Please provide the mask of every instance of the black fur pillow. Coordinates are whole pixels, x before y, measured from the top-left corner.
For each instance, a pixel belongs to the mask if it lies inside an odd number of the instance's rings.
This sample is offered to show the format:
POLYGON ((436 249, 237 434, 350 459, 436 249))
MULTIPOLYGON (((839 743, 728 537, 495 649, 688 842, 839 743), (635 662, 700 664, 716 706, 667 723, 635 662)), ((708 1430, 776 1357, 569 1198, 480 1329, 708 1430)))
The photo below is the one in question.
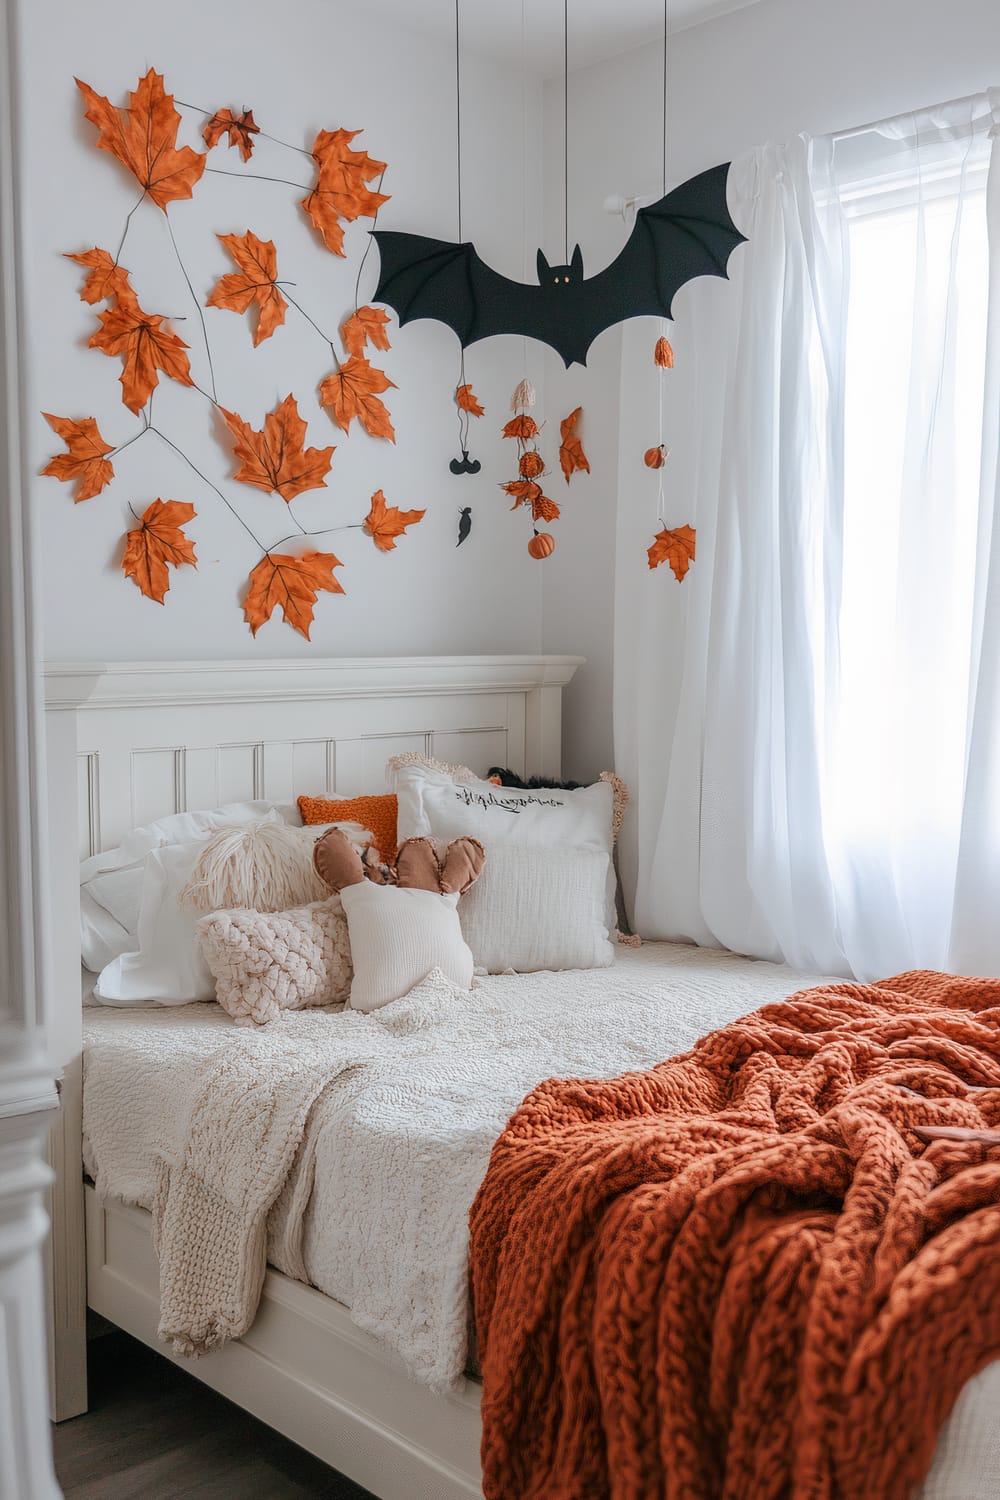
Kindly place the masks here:
POLYGON ((569 780, 559 780, 542 777, 522 778, 508 768, 491 767, 486 774, 487 779, 496 778, 502 786, 525 790, 534 790, 548 788, 566 790, 576 790, 590 784, 569 780))

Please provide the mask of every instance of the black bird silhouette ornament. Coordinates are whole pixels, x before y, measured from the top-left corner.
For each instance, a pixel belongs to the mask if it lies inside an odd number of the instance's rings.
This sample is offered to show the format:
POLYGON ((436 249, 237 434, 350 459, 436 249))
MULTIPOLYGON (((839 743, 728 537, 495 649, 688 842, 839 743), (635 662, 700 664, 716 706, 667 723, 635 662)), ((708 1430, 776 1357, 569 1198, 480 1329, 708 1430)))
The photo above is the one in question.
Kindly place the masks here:
POLYGON ((470 534, 472 522, 471 507, 466 506, 461 509, 458 530, 458 541, 456 546, 461 546, 470 534))
POLYGON ((496 334, 528 335, 552 346, 567 364, 585 364, 590 344, 606 328, 637 315, 670 316, 673 297, 682 284, 702 274, 726 278, 730 253, 747 238, 737 229, 728 211, 727 192, 728 162, 696 176, 637 213, 633 231, 618 257, 601 273, 586 279, 579 245, 567 265, 550 266, 540 250, 537 257, 539 284, 533 287, 500 275, 483 262, 472 245, 389 231, 372 230, 381 256, 380 279, 373 299, 395 308, 401 325, 420 317, 443 321, 457 333, 463 348, 496 334))

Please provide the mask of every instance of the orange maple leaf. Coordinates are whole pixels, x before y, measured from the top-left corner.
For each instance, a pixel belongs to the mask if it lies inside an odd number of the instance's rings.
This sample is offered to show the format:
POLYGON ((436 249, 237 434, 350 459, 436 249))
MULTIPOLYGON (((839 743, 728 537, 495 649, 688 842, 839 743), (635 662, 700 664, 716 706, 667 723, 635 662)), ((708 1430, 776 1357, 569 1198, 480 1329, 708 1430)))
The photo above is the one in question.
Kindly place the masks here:
POLYGON ((348 433, 351 420, 356 417, 370 435, 395 441, 395 435, 388 411, 378 394, 390 388, 396 388, 394 383, 362 356, 352 355, 337 372, 330 374, 319 387, 321 405, 330 407, 335 423, 348 433))
POLYGON ((550 522, 560 517, 561 512, 560 507, 555 501, 541 493, 532 500, 532 516, 534 521, 540 521, 550 522))
POLYGON ((502 489, 516 501, 511 509, 517 509, 523 504, 529 504, 533 505, 542 494, 541 486, 530 479, 521 478, 503 484, 502 489))
POLYGON ((302 202, 302 206, 330 251, 343 257, 343 231, 340 220, 353 221, 362 216, 374 217, 388 196, 371 190, 365 185, 385 172, 386 163, 369 158, 367 151, 354 151, 349 143, 361 132, 339 129, 332 132, 320 131, 315 140, 312 153, 318 169, 315 187, 302 202))
POLYGON ((150 198, 164 211, 172 200, 192 197, 192 189, 202 176, 206 157, 188 147, 176 148, 176 137, 181 118, 174 106, 173 96, 165 93, 163 77, 151 68, 131 93, 128 108, 119 109, 81 80, 76 81, 87 102, 85 117, 99 129, 98 147, 113 155, 134 174, 150 198))
POLYGON ((520 413, 507 422, 503 429, 503 437, 524 440, 529 440, 537 436, 539 431, 538 425, 532 417, 524 413, 520 413))
POLYGON ((561 440, 559 454, 561 466, 567 485, 573 472, 580 470, 590 473, 590 466, 583 449, 581 441, 575 430, 583 408, 579 406, 560 423, 560 436, 561 440))
POLYGON ((203 137, 209 150, 215 146, 224 134, 228 134, 228 143, 230 148, 238 145, 243 162, 250 160, 253 150, 252 136, 259 133, 260 127, 255 123, 252 110, 246 110, 238 116, 228 107, 216 112, 206 123, 203 129, 203 137))
POLYGON ((139 527, 127 533, 122 568, 126 577, 131 577, 144 595, 162 604, 169 587, 168 563, 176 568, 186 563, 196 566, 197 560, 193 544, 182 530, 183 525, 194 518, 196 514, 194 506, 186 502, 156 500, 145 509, 139 527))
POLYGON ((387 505, 383 491, 379 489, 372 497, 370 510, 363 524, 364 531, 374 540, 377 547, 383 551, 394 550, 396 545, 395 538, 403 534, 408 526, 419 522, 426 515, 426 510, 415 510, 403 511, 396 507, 387 505))
POLYGON ((79 481, 73 500, 78 503, 97 495, 114 477, 114 465, 104 456, 115 451, 113 446, 105 443, 99 432, 96 418, 70 419, 43 413, 47 422, 67 444, 68 452, 54 456, 40 473, 67 482, 75 479, 79 481))
POLYGON ((455 397, 458 407, 474 416, 479 417, 485 415, 485 410, 474 393, 471 384, 462 384, 457 387, 455 397))
POLYGON ((691 525, 686 524, 679 528, 671 530, 665 528, 656 533, 653 544, 648 548, 648 564, 651 571, 665 561, 669 564, 677 580, 683 580, 695 555, 696 531, 691 525))
POLYGON ((276 250, 273 241, 262 241, 249 230, 243 235, 221 234, 217 237, 240 269, 221 277, 205 303, 209 306, 244 313, 254 302, 257 307, 257 322, 253 340, 254 348, 273 334, 276 328, 284 323, 287 303, 277 286, 276 250))
POLYGON ((387 351, 391 348, 385 327, 389 322, 388 314, 371 306, 366 306, 357 309, 342 325, 340 334, 349 355, 362 356, 367 343, 380 350, 387 351))
POLYGON ((295 397, 290 393, 281 404, 265 416, 263 430, 255 431, 238 414, 219 408, 235 439, 234 454, 243 466, 232 476, 237 480, 270 492, 277 492, 287 503, 304 491, 325 486, 325 476, 329 471, 334 447, 304 449, 307 424, 299 415, 295 397))
POLYGON ((271 616, 276 608, 281 607, 284 619, 308 640, 318 591, 344 594, 344 588, 334 576, 334 569, 342 565, 335 555, 311 551, 298 556, 274 553, 266 555, 249 575, 249 587, 244 604, 244 616, 254 635, 271 616))
POLYGON ((95 246, 89 251, 78 253, 66 253, 65 257, 89 270, 80 291, 80 299, 89 305, 104 300, 118 301, 122 305, 137 305, 137 299, 129 279, 129 272, 115 262, 108 251, 95 246))
POLYGON ((124 404, 137 414, 159 382, 158 369, 182 385, 193 386, 185 342, 172 331, 163 316, 146 314, 134 300, 131 304, 118 303, 115 307, 99 314, 100 327, 90 338, 88 345, 110 355, 122 355, 123 369, 120 378, 124 404))

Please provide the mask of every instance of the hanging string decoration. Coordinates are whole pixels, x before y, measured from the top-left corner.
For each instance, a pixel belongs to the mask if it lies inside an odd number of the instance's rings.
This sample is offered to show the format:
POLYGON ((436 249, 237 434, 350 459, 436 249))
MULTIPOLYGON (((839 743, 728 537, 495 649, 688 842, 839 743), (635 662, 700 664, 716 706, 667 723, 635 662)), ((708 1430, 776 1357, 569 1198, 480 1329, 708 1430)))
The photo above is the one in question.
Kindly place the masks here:
MULTIPOLYGON (((677 581, 682 582, 695 558, 696 530, 688 523, 674 529, 668 528, 664 519, 665 501, 664 468, 670 452, 664 440, 663 371, 674 369, 675 361, 674 351, 664 329, 654 345, 653 362, 658 371, 658 442, 645 451, 644 460, 646 467, 657 472, 656 516, 658 529, 647 552, 649 570, 654 570, 664 562, 668 563, 677 581)), ((664 0, 663 12, 662 89, 662 191, 666 202, 668 101, 668 39, 669 33, 668 0, 664 0)))
MULTIPOLYGON (((291 507, 301 494, 325 491, 335 446, 306 446, 307 426, 292 392, 256 426, 220 401, 205 315, 174 234, 169 205, 201 191, 210 173, 282 183, 305 194, 301 205, 329 252, 345 256, 345 225, 365 216, 374 220, 387 197, 380 189, 386 164, 351 146, 359 131, 319 131, 310 151, 263 132, 248 108, 209 111, 175 100, 152 67, 120 109, 79 79, 86 119, 98 128, 97 147, 115 157, 140 184, 141 195, 127 214, 115 254, 97 246, 67 256, 86 271, 79 297, 88 305, 105 304, 88 346, 121 360, 121 399, 140 425, 115 443, 105 439, 95 419, 44 415, 67 449, 50 460, 41 473, 75 485, 74 502, 90 501, 116 480, 116 466, 131 445, 153 439, 185 462, 200 493, 212 492, 238 523, 258 559, 248 576, 242 612, 254 635, 278 608, 288 623, 308 639, 319 592, 345 593, 335 574, 341 559, 312 545, 319 536, 361 531, 385 554, 426 512, 389 506, 381 490, 372 497, 367 515, 353 523, 305 525, 291 507), (153 420, 153 401, 162 376, 192 391, 220 415, 233 441, 234 481, 272 494, 283 502, 274 529, 283 531, 290 519, 295 530, 266 544, 225 491, 197 468, 165 426, 153 420), (170 246, 197 313, 202 338, 195 352, 164 315, 143 310, 122 259, 134 214, 147 202, 161 215, 170 246), (313 185, 245 170, 262 139, 313 164, 313 185), (182 109, 201 117, 205 153, 177 141, 182 109), (225 142, 238 149, 242 165, 235 170, 208 165, 208 152, 225 142), (205 370, 196 380, 191 359, 205 370), (289 542, 300 550, 280 551, 289 542)), ((319 400, 344 434, 355 420, 370 436, 394 442, 394 428, 381 396, 395 384, 368 359, 368 350, 389 351, 388 316, 382 308, 359 305, 360 281, 371 243, 368 239, 354 287, 354 310, 340 328, 343 353, 289 289, 295 284, 280 278, 276 245, 250 231, 217 236, 236 269, 219 276, 204 302, 208 308, 252 315, 254 348, 280 331, 291 307, 328 347, 336 369, 319 384, 319 400)), ((124 537, 123 573, 150 599, 163 605, 174 568, 198 566, 195 545, 185 529, 198 515, 190 501, 156 498, 140 514, 129 504, 133 524, 124 537)))
POLYGON ((527 549, 532 558, 540 560, 552 554, 555 548, 555 540, 551 533, 539 531, 538 522, 549 524, 561 516, 560 506, 544 493, 541 482, 547 475, 544 459, 538 448, 539 426, 528 409, 535 399, 534 391, 529 381, 521 380, 512 397, 511 408, 514 414, 503 428, 503 438, 515 440, 518 457, 518 476, 500 486, 513 500, 512 511, 525 506, 531 518, 533 530, 527 549))

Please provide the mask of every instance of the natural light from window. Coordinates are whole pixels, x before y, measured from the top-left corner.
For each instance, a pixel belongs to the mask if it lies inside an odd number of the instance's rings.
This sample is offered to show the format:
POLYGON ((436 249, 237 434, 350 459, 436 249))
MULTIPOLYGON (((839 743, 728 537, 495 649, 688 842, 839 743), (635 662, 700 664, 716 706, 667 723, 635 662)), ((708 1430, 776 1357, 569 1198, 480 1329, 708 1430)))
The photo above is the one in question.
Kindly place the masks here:
POLYGON ((901 191, 897 181, 890 197, 869 196, 848 220, 851 268, 845 410, 845 514, 839 686, 832 704, 825 814, 833 844, 858 872, 871 861, 892 863, 898 884, 913 884, 929 861, 956 857, 964 781, 984 395, 988 260, 985 182, 964 177, 901 191))

